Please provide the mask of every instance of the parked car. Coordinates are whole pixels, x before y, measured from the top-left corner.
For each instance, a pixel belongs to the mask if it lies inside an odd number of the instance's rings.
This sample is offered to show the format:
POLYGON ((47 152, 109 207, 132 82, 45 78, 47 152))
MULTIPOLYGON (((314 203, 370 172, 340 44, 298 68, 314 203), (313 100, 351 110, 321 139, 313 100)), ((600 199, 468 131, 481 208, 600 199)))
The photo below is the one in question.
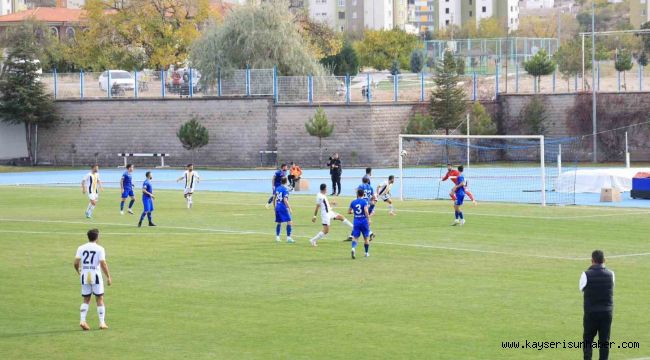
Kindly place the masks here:
POLYGON ((99 76, 99 86, 102 91, 108 91, 109 88, 119 87, 121 89, 125 91, 133 91, 135 86, 135 80, 129 72, 121 70, 109 70, 109 71, 105 71, 99 76), (109 78, 109 72, 110 71, 110 85, 108 84, 109 78))

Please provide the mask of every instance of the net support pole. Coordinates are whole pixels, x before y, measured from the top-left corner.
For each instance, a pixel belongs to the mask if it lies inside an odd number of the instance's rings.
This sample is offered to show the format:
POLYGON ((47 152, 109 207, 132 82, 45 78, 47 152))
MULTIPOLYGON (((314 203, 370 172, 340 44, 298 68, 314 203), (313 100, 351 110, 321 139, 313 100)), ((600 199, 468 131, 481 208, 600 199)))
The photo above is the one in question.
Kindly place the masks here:
POLYGON ((558 172, 558 177, 562 172, 562 145, 560 144, 559 143, 558 148, 557 162, 558 172))
POLYGON ((470 131, 470 116, 468 112, 466 115, 466 118, 467 134, 468 136, 466 141, 467 143, 466 148, 467 166, 469 169, 470 163, 470 137, 469 139, 470 131))
POLYGON ((630 168, 630 156, 628 144, 628 133, 626 130, 625 135, 625 158, 626 168, 630 168))
POLYGON ((403 185, 404 181, 403 172, 403 139, 401 135, 399 137, 398 158, 398 162, 400 178, 400 200, 403 201, 403 185))
POLYGON ((544 137, 543 135, 539 137, 540 141, 540 156, 541 178, 541 204, 542 206, 546 206, 546 182, 545 159, 544 137))

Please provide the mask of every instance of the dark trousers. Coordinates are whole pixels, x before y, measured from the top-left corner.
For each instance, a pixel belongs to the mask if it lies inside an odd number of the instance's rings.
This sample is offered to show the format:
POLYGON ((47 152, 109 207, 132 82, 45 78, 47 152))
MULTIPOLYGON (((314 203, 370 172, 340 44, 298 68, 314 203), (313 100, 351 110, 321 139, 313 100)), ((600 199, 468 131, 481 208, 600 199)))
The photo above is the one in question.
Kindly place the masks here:
POLYGON ((583 324, 584 329, 583 336, 583 351, 585 360, 589 360, 592 359, 592 344, 595 336, 598 332, 599 342, 599 359, 604 360, 608 359, 609 351, 609 342, 612 319, 612 311, 606 311, 604 312, 588 312, 584 313, 583 324))
POLYGON ((340 175, 333 175, 331 176, 332 184, 332 194, 340 194, 341 190, 341 179, 340 175))
POLYGON ((288 181, 291 187, 294 188, 295 188, 295 184, 296 180, 295 176, 291 175, 288 176, 288 181))

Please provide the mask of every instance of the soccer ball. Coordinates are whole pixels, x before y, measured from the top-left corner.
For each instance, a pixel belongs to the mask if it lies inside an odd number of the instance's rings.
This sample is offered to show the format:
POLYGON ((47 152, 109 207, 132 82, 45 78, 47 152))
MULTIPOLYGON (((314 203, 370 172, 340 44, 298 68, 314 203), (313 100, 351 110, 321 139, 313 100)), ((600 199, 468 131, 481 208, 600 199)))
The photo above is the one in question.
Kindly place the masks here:
POLYGON ((403 157, 407 156, 408 152, 406 150, 402 150, 400 154, 402 157, 403 157))

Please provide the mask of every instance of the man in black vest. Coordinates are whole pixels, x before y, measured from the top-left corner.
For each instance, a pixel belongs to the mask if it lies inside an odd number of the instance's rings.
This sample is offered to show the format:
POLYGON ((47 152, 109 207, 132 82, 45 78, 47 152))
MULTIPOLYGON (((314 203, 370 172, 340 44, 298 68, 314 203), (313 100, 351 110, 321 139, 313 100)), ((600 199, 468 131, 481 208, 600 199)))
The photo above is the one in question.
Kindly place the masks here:
POLYGON ((326 164, 329 168, 332 182, 332 192, 330 196, 339 195, 341 191, 341 180, 342 170, 341 161, 338 152, 332 155, 334 156, 329 158, 329 162, 326 164))
POLYGON ((583 344, 584 359, 592 359, 592 345, 594 337, 598 332, 599 339, 598 343, 599 353, 599 359, 604 360, 608 359, 609 351, 609 339, 612 320, 613 302, 613 291, 615 279, 615 274, 604 266, 605 260, 602 250, 596 250, 592 252, 592 264, 586 271, 582 273, 579 283, 579 289, 584 293, 583 344))

